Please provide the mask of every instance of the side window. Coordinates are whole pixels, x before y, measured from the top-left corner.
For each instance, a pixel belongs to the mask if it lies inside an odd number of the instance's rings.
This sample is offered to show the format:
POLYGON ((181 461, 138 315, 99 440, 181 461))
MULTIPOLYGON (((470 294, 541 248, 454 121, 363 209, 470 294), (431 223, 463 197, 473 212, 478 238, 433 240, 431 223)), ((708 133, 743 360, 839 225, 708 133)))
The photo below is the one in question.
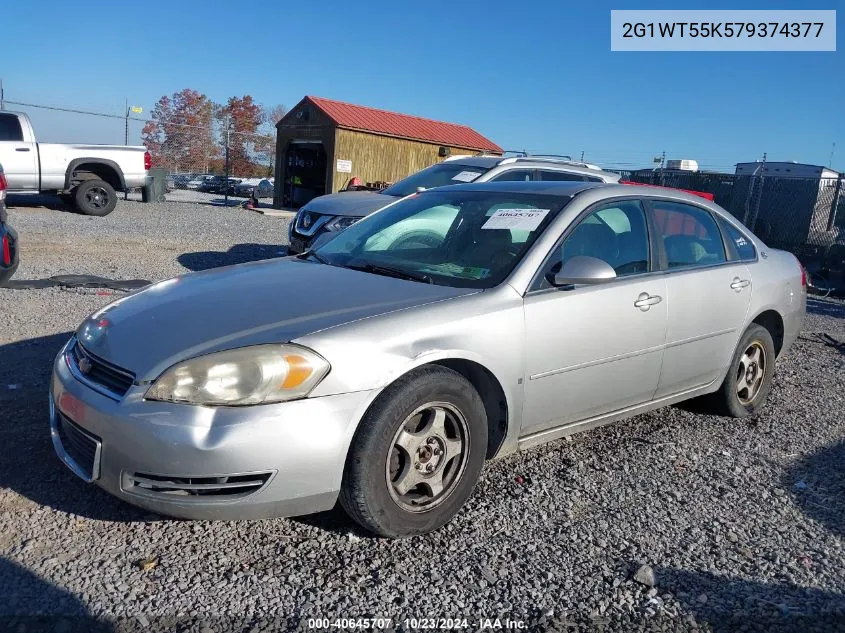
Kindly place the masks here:
POLYGON ((540 180, 547 181, 585 181, 584 175, 569 173, 561 171, 547 170, 539 170, 540 180))
POLYGON ((618 277, 622 277, 649 272, 649 244, 648 231, 642 204, 638 201, 628 200, 604 205, 580 220, 577 226, 553 252, 549 260, 544 267, 543 278, 535 289, 551 287, 547 279, 548 275, 558 272, 566 261, 576 256, 589 256, 604 260, 613 267, 618 277))
POLYGON ((529 181, 534 180, 533 174, 533 170, 525 169, 516 169, 514 170, 507 171, 491 179, 491 181, 529 181))
POLYGON ((654 217, 658 235, 662 238, 669 269, 693 266, 703 266, 721 263, 727 260, 720 232, 716 221, 708 211, 688 204, 657 200, 653 200, 654 217))
POLYGON ((6 114, 0 114, 0 141, 23 141, 23 136, 22 129, 18 118, 16 115, 6 114))
POLYGON ((747 261, 756 259, 756 250, 752 242, 742 233, 726 220, 722 223, 729 238, 734 244, 741 261, 747 261))

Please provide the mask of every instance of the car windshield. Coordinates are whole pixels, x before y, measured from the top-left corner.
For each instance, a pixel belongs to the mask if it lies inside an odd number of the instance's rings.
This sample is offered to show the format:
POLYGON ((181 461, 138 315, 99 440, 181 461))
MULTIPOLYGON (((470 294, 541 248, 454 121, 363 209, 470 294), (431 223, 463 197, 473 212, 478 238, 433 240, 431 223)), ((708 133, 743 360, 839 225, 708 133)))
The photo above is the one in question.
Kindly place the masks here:
POLYGON ((490 288, 499 284, 508 276, 537 238, 571 198, 561 196, 473 191, 432 191, 409 197, 361 220, 313 251, 314 258, 323 263, 434 284, 472 288, 490 288))
POLYGON ((417 192, 418 188, 430 189, 441 186, 472 182, 488 169, 459 163, 447 162, 437 164, 415 173, 385 189, 382 193, 390 196, 403 197, 417 192))

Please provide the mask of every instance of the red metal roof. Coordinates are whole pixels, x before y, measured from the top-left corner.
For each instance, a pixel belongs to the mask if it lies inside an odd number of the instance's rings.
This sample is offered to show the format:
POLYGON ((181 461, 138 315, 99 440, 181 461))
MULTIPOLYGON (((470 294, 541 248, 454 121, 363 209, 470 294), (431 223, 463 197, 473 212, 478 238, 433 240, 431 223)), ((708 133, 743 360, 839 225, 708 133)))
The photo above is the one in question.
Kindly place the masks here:
POLYGON ((338 127, 434 143, 442 145, 501 153, 503 149, 491 141, 467 126, 438 121, 318 97, 308 96, 306 98, 333 120, 338 127))

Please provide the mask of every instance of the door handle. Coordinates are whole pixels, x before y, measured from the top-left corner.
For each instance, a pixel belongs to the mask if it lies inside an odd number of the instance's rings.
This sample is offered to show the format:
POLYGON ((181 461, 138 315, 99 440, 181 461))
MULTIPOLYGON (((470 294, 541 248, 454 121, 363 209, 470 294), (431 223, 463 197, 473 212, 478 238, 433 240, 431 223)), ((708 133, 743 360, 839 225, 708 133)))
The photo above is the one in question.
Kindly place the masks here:
POLYGON ((14 151, 21 152, 29 152, 30 150, 30 148, 16 148, 16 150, 14 151))
POLYGON ((662 297, 655 295, 650 295, 644 292, 639 295, 637 299, 633 305, 638 308, 642 311, 647 311, 651 306, 659 303, 662 301, 662 297))
POLYGON ((732 289, 740 293, 742 289, 750 285, 750 280, 741 279, 737 277, 735 277, 730 285, 732 289))

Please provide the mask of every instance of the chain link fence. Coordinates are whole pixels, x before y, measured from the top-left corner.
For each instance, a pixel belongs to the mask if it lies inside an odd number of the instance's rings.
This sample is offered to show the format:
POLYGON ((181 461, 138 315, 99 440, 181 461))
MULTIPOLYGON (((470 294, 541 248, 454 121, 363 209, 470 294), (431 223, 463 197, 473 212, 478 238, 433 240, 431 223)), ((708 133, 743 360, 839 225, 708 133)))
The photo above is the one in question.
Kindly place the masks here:
POLYGON ((657 169, 619 172, 624 180, 636 182, 704 192, 713 194, 715 202, 729 211, 769 245, 773 247, 788 250, 802 257, 823 257, 835 243, 845 243, 845 179, 841 174, 837 177, 798 177, 764 174, 728 174, 657 169))
POLYGON ((165 168, 168 173, 168 200, 217 204, 238 204, 255 195, 258 201, 272 199, 274 186, 273 170, 275 153, 275 137, 241 132, 216 130, 212 127, 170 125, 160 146, 150 148, 155 166, 165 168))

